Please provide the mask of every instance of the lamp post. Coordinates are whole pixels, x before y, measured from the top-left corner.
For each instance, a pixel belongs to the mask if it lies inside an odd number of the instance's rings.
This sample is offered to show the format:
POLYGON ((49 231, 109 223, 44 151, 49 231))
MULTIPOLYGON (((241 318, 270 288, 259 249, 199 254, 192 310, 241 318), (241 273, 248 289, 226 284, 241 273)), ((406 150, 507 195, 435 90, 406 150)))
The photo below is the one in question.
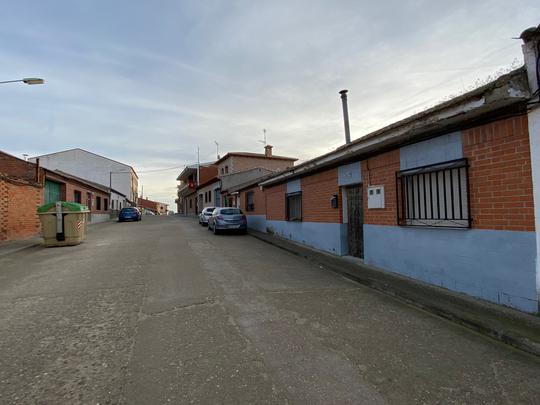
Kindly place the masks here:
POLYGON ((23 78, 23 79, 4 81, 0 81, 0 84, 4 84, 21 82, 29 85, 42 84, 44 84, 44 79, 40 78, 23 78))

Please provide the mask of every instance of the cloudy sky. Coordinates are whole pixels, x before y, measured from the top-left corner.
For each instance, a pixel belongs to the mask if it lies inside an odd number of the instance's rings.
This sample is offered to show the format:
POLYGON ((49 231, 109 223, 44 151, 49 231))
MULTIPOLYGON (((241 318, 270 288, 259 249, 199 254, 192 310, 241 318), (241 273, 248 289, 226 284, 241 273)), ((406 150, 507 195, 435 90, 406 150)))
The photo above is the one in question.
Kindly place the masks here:
POLYGON ((42 87, 13 84, 0 86, 0 149, 21 157, 24 152, 32 156, 75 147, 80 147, 135 166, 147 197, 170 203, 174 200, 175 178, 180 170, 143 173, 148 170, 175 167, 196 161, 196 147, 200 147, 202 162, 214 159, 216 152, 214 141, 219 142, 221 155, 228 151, 262 152, 262 129, 267 128, 268 142, 274 146, 274 153, 308 159, 328 151, 344 143, 339 89, 348 88, 352 138, 356 138, 471 88, 476 82, 522 62, 520 41, 515 39, 524 28, 540 23, 540 1, 520 1, 338 1, 256 1, 149 1, 20 0, 2 3, 2 23, 0 27, 0 80, 42 76, 47 82, 42 87))

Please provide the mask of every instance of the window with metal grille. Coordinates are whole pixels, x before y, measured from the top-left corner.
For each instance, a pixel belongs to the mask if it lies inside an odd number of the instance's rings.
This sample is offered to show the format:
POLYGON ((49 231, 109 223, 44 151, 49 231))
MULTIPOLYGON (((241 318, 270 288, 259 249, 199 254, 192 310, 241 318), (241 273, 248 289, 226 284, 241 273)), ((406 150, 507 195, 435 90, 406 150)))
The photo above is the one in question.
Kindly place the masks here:
POLYGON ((396 191, 398 206, 398 224, 404 226, 444 227, 449 228, 468 228, 471 224, 468 191, 468 164, 466 159, 460 159, 433 165, 420 167, 401 171, 396 173, 396 191))
POLYGON ((286 195, 286 207, 287 221, 302 221, 302 196, 301 192, 291 193, 286 195))
POLYGON ((246 211, 254 211, 254 192, 252 191, 248 191, 250 192, 246 192, 246 197, 245 195, 246 201, 246 211))

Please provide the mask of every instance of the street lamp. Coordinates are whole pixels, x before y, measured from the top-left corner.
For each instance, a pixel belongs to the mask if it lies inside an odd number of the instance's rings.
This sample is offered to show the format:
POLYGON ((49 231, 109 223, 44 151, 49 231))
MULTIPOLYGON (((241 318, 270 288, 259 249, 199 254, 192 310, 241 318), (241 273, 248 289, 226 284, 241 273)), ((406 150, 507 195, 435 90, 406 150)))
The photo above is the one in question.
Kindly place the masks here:
POLYGON ((4 81, 0 81, 0 84, 14 83, 18 82, 22 82, 29 85, 42 84, 44 83, 44 79, 40 78, 22 78, 24 79, 14 80, 4 81))

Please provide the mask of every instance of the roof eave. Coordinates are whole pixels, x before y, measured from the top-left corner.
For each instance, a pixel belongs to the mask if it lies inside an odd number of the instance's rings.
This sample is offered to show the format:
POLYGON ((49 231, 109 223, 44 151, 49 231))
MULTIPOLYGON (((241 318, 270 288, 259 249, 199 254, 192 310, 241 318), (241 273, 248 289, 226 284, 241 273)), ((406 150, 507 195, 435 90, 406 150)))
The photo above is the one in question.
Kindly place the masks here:
POLYGON ((424 137, 457 127, 465 122, 506 107, 525 102, 531 97, 526 79, 519 69, 507 75, 507 80, 501 83, 497 81, 419 114, 386 127, 372 133, 349 144, 342 146, 331 152, 297 166, 259 184, 265 187, 280 183, 335 164, 355 158, 359 159, 380 150, 405 144, 424 137))

